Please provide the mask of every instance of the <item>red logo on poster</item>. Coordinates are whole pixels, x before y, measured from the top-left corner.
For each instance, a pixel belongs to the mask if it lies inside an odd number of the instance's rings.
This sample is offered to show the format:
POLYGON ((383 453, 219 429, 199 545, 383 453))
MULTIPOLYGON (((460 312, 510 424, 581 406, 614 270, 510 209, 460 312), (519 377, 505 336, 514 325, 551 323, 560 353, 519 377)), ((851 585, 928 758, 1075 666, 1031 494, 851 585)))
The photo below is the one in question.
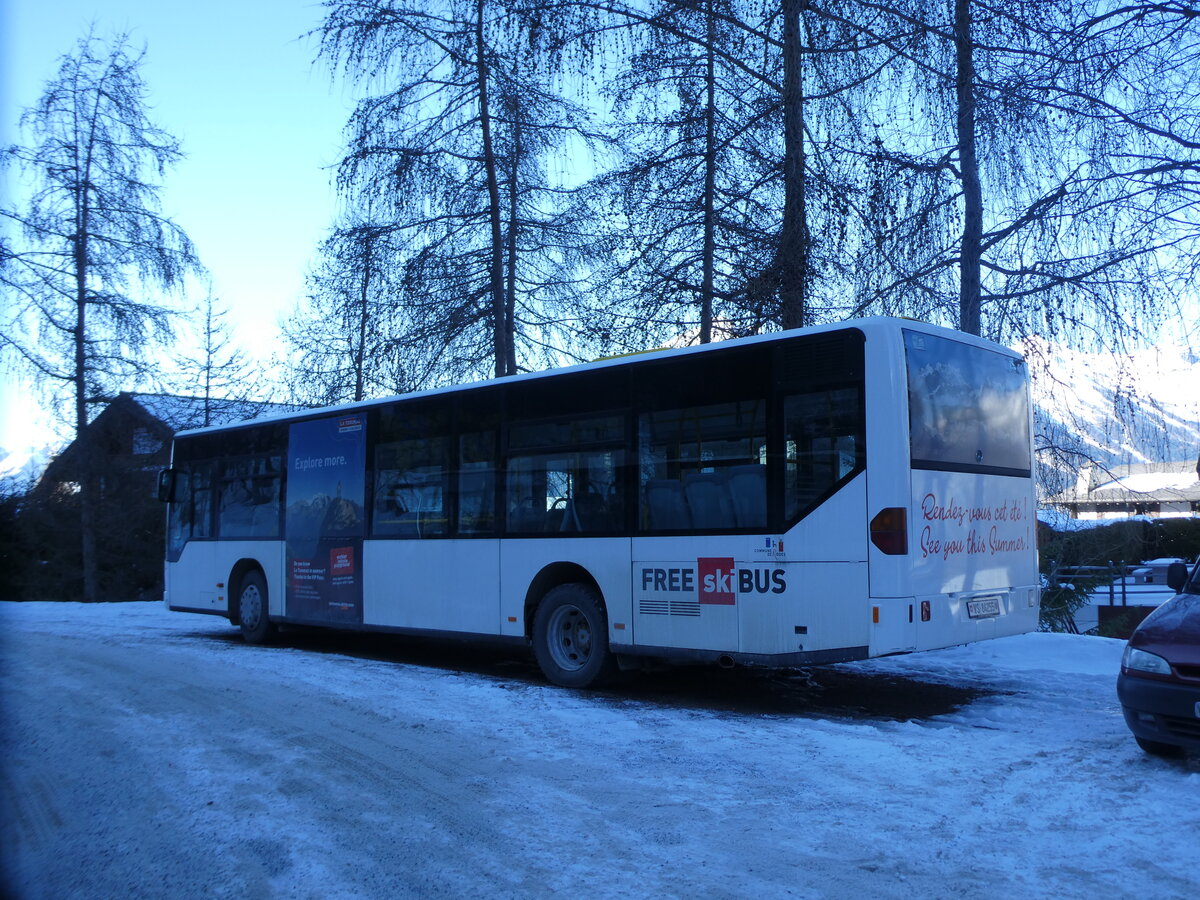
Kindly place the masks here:
POLYGON ((353 575, 355 570, 354 557, 354 547, 344 547, 342 548, 335 548, 330 551, 330 572, 332 576, 343 575, 353 575))
POLYGON ((733 558, 698 558, 699 590, 699 600, 700 604, 731 605, 736 604, 736 581, 737 575, 733 558))

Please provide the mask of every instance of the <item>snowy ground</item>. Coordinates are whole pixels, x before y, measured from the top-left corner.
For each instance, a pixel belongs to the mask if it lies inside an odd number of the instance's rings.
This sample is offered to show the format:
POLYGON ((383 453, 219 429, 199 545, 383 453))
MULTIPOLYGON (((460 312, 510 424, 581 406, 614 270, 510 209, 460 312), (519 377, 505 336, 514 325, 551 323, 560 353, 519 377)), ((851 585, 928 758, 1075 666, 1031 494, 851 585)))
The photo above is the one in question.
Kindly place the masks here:
POLYGON ((8 895, 33 898, 156 897, 628 896, 633 897, 1200 897, 1200 764, 1146 758, 1124 727, 1113 688, 1122 644, 1102 638, 1039 634, 797 675, 692 670, 642 677, 612 692, 576 693, 544 685, 526 658, 360 636, 294 635, 277 648, 246 647, 223 620, 165 612, 159 605, 2 604, 0 611, 3 704, 3 848, 8 895))

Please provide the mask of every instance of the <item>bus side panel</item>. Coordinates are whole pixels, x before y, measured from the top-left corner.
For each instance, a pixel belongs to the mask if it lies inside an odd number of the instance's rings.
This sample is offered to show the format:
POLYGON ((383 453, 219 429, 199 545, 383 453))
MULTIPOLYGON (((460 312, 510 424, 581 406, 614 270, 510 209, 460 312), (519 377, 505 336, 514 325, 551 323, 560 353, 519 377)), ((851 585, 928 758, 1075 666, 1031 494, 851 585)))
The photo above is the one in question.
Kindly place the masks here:
MULTIPOLYGON (((787 585, 785 591, 763 595, 756 593, 741 598, 741 651, 749 653, 774 653, 827 650, 868 645, 870 633, 870 613, 867 556, 866 475, 862 473, 798 523, 783 537, 781 582, 787 585)), ((762 555, 756 550, 750 561, 758 564, 762 555)))
POLYGON ((526 598, 535 579, 547 566, 558 563, 572 564, 585 570, 596 582, 607 610, 610 644, 631 643, 632 619, 629 586, 630 538, 572 538, 568 540, 542 539, 506 539, 501 550, 500 573, 500 626, 502 635, 521 636, 525 634, 524 615, 526 598))
POLYGON ((254 560, 263 571, 267 583, 269 615, 281 617, 284 613, 285 586, 282 542, 258 540, 190 541, 185 545, 179 561, 168 566, 168 600, 171 610, 211 611, 224 615, 228 612, 230 594, 238 589, 238 585, 228 583, 236 564, 243 560, 254 560))
POLYGON ((686 537, 642 537, 633 539, 632 591, 635 622, 633 638, 637 645, 723 652, 738 652, 738 587, 737 572, 748 553, 749 544, 767 540, 742 535, 732 536, 697 535, 686 537))
POLYGON ((740 651, 745 653, 770 654, 818 651, 867 646, 870 634, 864 599, 868 590, 866 562, 826 562, 786 563, 773 568, 771 574, 772 591, 786 584, 786 590, 778 594, 760 592, 739 594, 740 651))
POLYGON ((185 543, 178 561, 166 564, 166 596, 168 608, 175 610, 189 610, 223 612, 227 609, 224 600, 218 601, 218 595, 224 596, 224 592, 217 589, 216 583, 225 581, 225 574, 216 572, 214 551, 218 545, 213 541, 192 541, 185 543))
POLYGON ((364 542, 364 625, 439 630, 494 635, 499 633, 499 542, 495 540, 368 540, 364 542))
POLYGON ((868 644, 870 610, 868 600, 866 549, 867 540, 865 476, 859 475, 783 535, 710 535, 634 538, 633 591, 636 618, 635 637, 639 645, 759 654, 772 654, 860 647, 868 644))
POLYGON ((867 558, 868 533, 866 488, 867 474, 860 473, 831 497, 802 519, 784 535, 783 557, 790 561, 806 561, 865 562, 867 558))

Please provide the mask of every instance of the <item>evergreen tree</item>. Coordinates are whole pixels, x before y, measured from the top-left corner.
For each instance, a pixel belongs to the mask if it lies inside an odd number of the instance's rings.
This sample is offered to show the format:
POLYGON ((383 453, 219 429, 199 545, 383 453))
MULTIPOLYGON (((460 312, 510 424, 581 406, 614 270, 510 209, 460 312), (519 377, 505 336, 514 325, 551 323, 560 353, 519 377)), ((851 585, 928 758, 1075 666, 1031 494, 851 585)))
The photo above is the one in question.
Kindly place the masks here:
MULTIPOLYGON (((11 300, 0 336, 0 348, 22 360, 58 396, 66 388, 76 438, 86 445, 88 424, 95 406, 114 396, 119 386, 149 375, 157 356, 146 351, 170 337, 169 309, 146 298, 154 287, 171 288, 198 265, 190 242, 182 230, 159 212, 157 179, 182 156, 177 141, 147 118, 147 90, 140 71, 144 52, 135 52, 124 35, 107 42, 90 33, 63 59, 40 99, 21 119, 31 143, 7 149, 3 159, 29 176, 33 191, 24 207, 0 212, 19 228, 19 242, 5 247, 0 262, 11 300)), ((79 495, 83 600, 98 600, 98 563, 96 549, 98 474, 87 465, 94 456, 82 445, 79 495)))

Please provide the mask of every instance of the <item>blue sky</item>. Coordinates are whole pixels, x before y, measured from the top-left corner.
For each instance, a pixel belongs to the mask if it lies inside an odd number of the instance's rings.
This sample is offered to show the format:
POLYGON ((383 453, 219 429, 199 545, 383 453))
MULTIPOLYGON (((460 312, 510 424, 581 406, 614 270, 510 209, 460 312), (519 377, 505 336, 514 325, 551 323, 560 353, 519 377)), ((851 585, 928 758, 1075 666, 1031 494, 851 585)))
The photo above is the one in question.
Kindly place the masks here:
MULTIPOLYGON (((317 244, 336 212, 329 168, 338 158, 350 101, 323 66, 314 65, 315 43, 300 36, 320 24, 323 12, 314 0, 208 0, 202 3, 177 3, 160 0, 0 0, 0 143, 9 144, 21 139, 15 125, 22 109, 34 103, 58 63, 94 21, 101 36, 127 30, 136 46, 146 45, 144 72, 155 122, 181 140, 187 157, 163 182, 163 208, 191 237, 213 280, 214 293, 235 312, 237 339, 251 352, 265 358, 273 349, 278 320, 302 293, 305 272, 317 244)), ((0 447, 15 448, 31 425, 28 406, 12 372, 4 372, 0 404, 0 447)), ((203 299, 202 286, 187 297, 192 304, 203 299)))

